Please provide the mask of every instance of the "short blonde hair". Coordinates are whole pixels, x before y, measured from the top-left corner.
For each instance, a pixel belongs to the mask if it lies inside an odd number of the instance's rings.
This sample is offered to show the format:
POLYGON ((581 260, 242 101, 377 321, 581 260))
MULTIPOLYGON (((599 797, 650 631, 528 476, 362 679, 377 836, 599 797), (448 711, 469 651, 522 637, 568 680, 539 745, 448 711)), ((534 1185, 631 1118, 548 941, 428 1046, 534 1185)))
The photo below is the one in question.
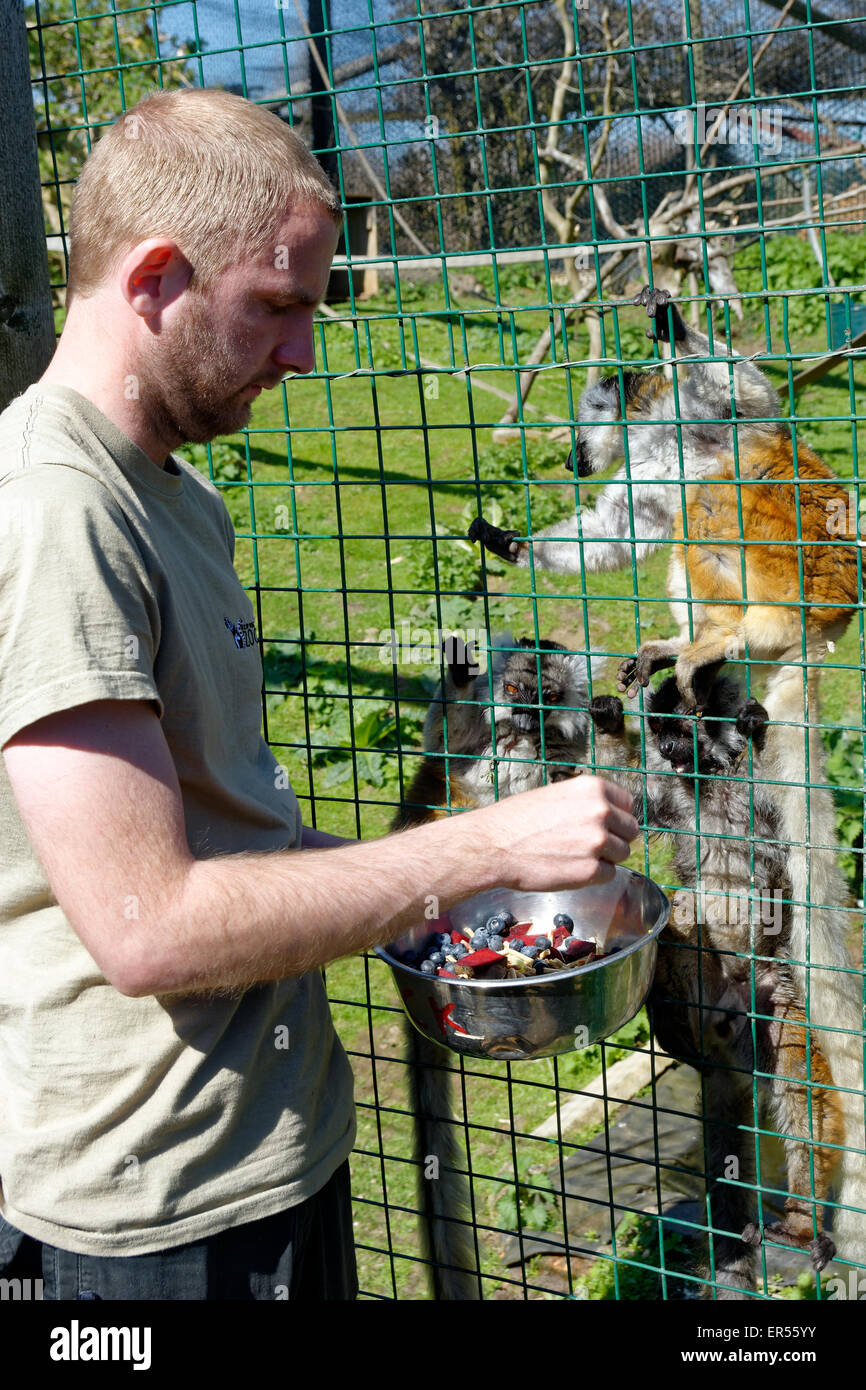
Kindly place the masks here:
POLYGON ((280 226, 295 204, 318 204, 340 224, 341 208, 337 192, 312 154, 290 127, 270 112, 241 97, 221 89, 190 89, 150 92, 111 125, 89 154, 77 183, 70 210, 70 244, 67 304, 75 294, 86 298, 104 283, 124 255, 141 241, 159 235, 173 238, 194 269, 190 287, 206 293, 228 266, 272 252, 280 226))

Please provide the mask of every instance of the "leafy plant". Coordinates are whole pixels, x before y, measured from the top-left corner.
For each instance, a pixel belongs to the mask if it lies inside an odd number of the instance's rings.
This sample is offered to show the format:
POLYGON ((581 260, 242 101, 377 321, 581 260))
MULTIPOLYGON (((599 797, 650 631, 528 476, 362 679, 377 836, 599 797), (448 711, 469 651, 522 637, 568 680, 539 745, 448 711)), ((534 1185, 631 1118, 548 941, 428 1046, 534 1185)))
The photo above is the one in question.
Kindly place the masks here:
POLYGON ((849 729, 838 727, 823 730, 823 739, 826 752, 827 779, 834 787, 837 837, 840 845, 848 847, 839 853, 839 861, 855 900, 861 900, 863 896, 863 837, 864 803, 863 797, 864 761, 862 736, 849 729))
MULTIPOLYGON (((788 301, 788 326, 790 335, 807 335, 819 332, 825 325, 825 306, 821 270, 808 243, 791 234, 763 239, 766 268, 766 288, 770 290, 815 289, 816 294, 791 297, 788 301)), ((866 236, 827 231, 826 240, 828 268, 838 284, 862 283, 866 276, 866 236)), ((765 288, 761 257, 761 242, 755 242, 736 254, 735 273, 738 286, 744 292, 760 291, 765 288)), ((851 295, 852 302, 863 302, 863 291, 851 295)), ((781 318, 781 306, 773 310, 781 318)))
POLYGON ((504 1188, 493 1204, 497 1224, 508 1230, 545 1230, 550 1229, 557 1224, 559 1208, 555 1193, 546 1177, 544 1166, 532 1163, 524 1163, 518 1170, 518 1180, 504 1188))
MULTIPOLYGON (((396 754, 401 747, 417 747, 435 682, 417 676, 400 690, 399 719, 395 702, 379 696, 353 694, 352 699, 334 692, 334 674, 317 670, 314 663, 308 661, 305 703, 310 732, 309 764, 321 772, 320 785, 327 790, 351 779, 356 769, 359 782, 378 789, 399 785, 399 766, 396 754)), ((273 713, 282 708, 288 696, 303 688, 303 641, 313 642, 316 634, 308 630, 304 640, 298 628, 292 628, 266 647, 262 655, 267 709, 273 713)))
POLYGON ((210 468, 207 449, 210 448, 213 465, 213 479, 222 482, 237 482, 246 481, 248 477, 245 459, 235 447, 223 442, 216 442, 209 445, 202 443, 190 443, 176 450, 206 476, 210 478, 210 468))
MULTIPOLYGON (((658 1222, 650 1216, 628 1213, 616 1228, 616 1260, 605 1258, 598 1259, 587 1274, 576 1280, 579 1297, 594 1301, 623 1300, 654 1300, 659 1297, 657 1270, 661 1268, 658 1222), (623 1259, 635 1262, 630 1264, 618 1263, 623 1259), (641 1263, 652 1267, 640 1268, 641 1263)), ((665 1267, 672 1275, 688 1260, 690 1244, 684 1236, 667 1228, 663 1235, 665 1267)))

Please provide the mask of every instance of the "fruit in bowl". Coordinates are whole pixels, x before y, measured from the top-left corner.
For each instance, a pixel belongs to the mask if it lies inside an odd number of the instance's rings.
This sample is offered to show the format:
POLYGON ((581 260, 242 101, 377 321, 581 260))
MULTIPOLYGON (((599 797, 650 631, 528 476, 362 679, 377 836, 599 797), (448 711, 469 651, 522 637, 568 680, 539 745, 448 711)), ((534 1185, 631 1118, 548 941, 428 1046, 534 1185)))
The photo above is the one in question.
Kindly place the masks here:
POLYGON ((658 936, 668 919, 670 908, 664 892, 647 877, 618 865, 611 881, 574 890, 540 893, 494 889, 459 903, 437 919, 418 923, 388 947, 376 947, 376 954, 390 966, 409 1021, 429 1040, 470 1056, 525 1060, 571 1051, 609 1035, 635 1015, 648 995, 655 969, 658 936))
POLYGON ((556 913, 550 927, 531 921, 518 922, 512 913, 505 911, 488 918, 484 925, 476 929, 464 928, 433 934, 422 951, 411 950, 402 957, 409 964, 417 965, 424 974, 463 979, 519 979, 586 965, 619 949, 617 945, 601 950, 595 939, 587 939, 575 934, 573 919, 566 913, 556 913))

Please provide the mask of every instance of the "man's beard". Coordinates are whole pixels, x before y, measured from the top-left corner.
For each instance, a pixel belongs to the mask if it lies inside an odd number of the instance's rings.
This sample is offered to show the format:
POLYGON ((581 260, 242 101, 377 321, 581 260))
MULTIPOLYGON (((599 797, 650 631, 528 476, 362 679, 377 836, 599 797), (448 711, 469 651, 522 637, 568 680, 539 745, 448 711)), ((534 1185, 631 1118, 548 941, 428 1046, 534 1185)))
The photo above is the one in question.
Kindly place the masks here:
POLYGON ((239 398, 239 393, 253 383, 248 381, 227 393, 227 385, 237 380, 237 362, 243 360, 247 346, 235 333, 229 340, 215 336, 212 317, 203 299, 194 293, 187 293, 188 311, 152 338, 152 347, 145 361, 141 362, 140 399, 152 426, 171 449, 183 442, 207 442, 218 436, 234 433, 248 423, 252 400, 239 398))

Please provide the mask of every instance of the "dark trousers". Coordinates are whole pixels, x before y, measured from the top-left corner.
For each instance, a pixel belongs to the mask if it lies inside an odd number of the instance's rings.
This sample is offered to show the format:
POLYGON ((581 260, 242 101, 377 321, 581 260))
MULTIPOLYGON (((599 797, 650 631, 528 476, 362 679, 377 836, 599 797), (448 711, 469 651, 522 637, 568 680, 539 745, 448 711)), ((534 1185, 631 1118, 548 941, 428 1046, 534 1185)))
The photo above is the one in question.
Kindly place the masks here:
POLYGON ((315 1301, 356 1299, 358 1287, 355 1263, 349 1164, 347 1159, 320 1192, 297 1206, 197 1241, 148 1254, 126 1256, 96 1257, 68 1252, 23 1235, 0 1217, 0 1278, 42 1280, 45 1300, 190 1300, 277 1301, 285 1299, 315 1301))

